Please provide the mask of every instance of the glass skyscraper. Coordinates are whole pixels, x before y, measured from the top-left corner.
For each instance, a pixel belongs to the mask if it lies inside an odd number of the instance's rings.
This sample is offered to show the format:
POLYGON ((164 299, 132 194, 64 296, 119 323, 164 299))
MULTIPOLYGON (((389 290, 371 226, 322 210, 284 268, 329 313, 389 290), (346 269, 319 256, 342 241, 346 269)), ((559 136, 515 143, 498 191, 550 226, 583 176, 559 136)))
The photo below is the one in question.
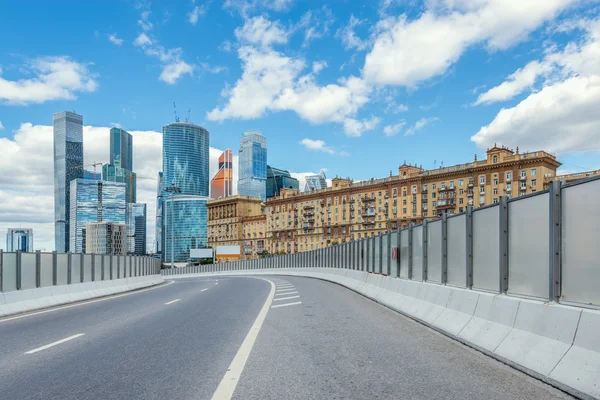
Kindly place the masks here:
POLYGON ((282 188, 299 190, 299 181, 291 176, 288 171, 275 168, 267 165, 266 195, 267 198, 278 196, 282 188))
POLYGON ((128 254, 142 255, 146 254, 146 212, 147 208, 145 203, 128 203, 128 221, 127 225, 128 229, 128 247, 129 245, 128 254))
POLYGON ((156 208, 155 227, 155 247, 154 252, 159 256, 162 252, 162 234, 163 200, 163 173, 158 171, 157 188, 156 208))
POLYGON ((18 251, 25 252, 33 252, 33 229, 23 228, 8 228, 6 236, 6 252, 14 252, 18 251))
POLYGON ((207 247, 207 209, 206 204, 209 194, 209 132, 202 127, 189 123, 176 122, 163 127, 163 169, 162 186, 163 192, 162 259, 170 262, 172 254, 175 262, 183 262, 189 260, 189 249, 207 247), (173 184, 182 191, 176 194, 165 192, 173 184))
POLYGON ((122 183, 80 179, 71 180, 70 191, 70 200, 71 204, 70 213, 70 242, 69 251, 73 253, 82 253, 86 248, 86 228, 88 223, 103 222, 110 222, 126 224, 127 220, 127 205, 125 195, 126 185, 122 183))
POLYGON ((132 171, 133 169, 133 159, 132 151, 133 147, 131 134, 119 128, 112 128, 110 131, 110 164, 114 165, 127 170, 132 171))
POLYGON ((239 195, 260 197, 263 201, 266 200, 267 159, 266 139, 258 130, 251 130, 243 133, 240 139, 239 160, 239 169, 238 192, 239 195))
POLYGON ((304 191, 309 191, 322 189, 327 188, 326 176, 323 170, 319 174, 315 175, 305 175, 306 183, 304 191))
POLYGON ((232 195, 233 167, 232 164, 232 150, 226 149, 219 158, 219 169, 211 181, 211 189, 210 194, 212 199, 225 198, 232 195))
POLYGON ((117 182, 126 184, 126 201, 129 203, 135 203, 137 195, 136 186, 136 174, 131 171, 117 166, 112 164, 104 164, 102 167, 102 179, 106 181, 117 182))
POLYGON ((54 203, 55 225, 55 250, 59 252, 68 252, 70 239, 70 182, 74 179, 83 178, 84 174, 83 165, 83 117, 73 112, 58 112, 53 115, 53 136, 54 144, 53 148, 54 166, 54 203))

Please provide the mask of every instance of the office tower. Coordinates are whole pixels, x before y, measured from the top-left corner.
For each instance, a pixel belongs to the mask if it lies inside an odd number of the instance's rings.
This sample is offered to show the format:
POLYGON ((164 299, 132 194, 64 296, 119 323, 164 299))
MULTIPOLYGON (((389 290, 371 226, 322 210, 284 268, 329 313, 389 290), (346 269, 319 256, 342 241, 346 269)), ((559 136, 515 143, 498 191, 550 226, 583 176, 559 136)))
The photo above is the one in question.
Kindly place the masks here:
POLYGON ((54 144, 53 148, 54 166, 54 202, 55 224, 55 250, 59 252, 68 252, 70 240, 70 182, 74 179, 83 178, 83 117, 73 112, 58 112, 53 115, 53 132, 54 144))
POLYGON ((128 203, 128 247, 129 245, 128 254, 142 255, 146 254, 146 212, 147 208, 145 203, 128 203))
POLYGON ((320 171, 320 173, 316 175, 306 175, 305 177, 306 183, 304 191, 306 192, 314 190, 318 190, 327 188, 326 176, 324 171, 320 171))
POLYGON ((107 222, 96 222, 86 224, 86 253, 91 254, 102 254, 123 255, 127 254, 128 241, 127 234, 127 226, 123 224, 107 222))
POLYGON ((71 183, 70 193, 71 197, 70 217, 71 221, 70 228, 70 242, 69 251, 73 253, 80 253, 86 249, 86 227, 88 223, 103 222, 110 222, 126 224, 127 220, 127 205, 125 193, 126 185, 123 183, 78 179, 74 179, 71 183))
POLYGON ((162 227, 163 219, 162 221, 163 199, 163 188, 162 190, 163 182, 163 173, 158 171, 157 184, 157 193, 156 206, 155 229, 155 248, 154 250, 155 254, 160 255, 162 252, 162 227))
POLYGON ((189 249, 207 248, 207 211, 206 204, 209 193, 209 132, 202 127, 189 123, 176 122, 163 127, 163 236, 162 259, 169 262, 173 256, 175 262, 183 262, 189 260, 189 249), (178 189, 179 193, 169 192, 173 186, 178 189))
POLYGON ((267 165, 266 195, 267 199, 268 198, 279 196, 280 190, 284 188, 287 189, 292 189, 299 190, 299 181, 290 175, 289 171, 278 169, 267 165))
POLYGON ((6 252, 14 252, 18 251, 27 252, 33 252, 33 229, 25 228, 8 228, 6 236, 6 252))
POLYGON ((260 197, 263 201, 266 200, 267 159, 266 139, 258 130, 251 130, 243 133, 240 140, 238 194, 245 196, 253 196, 260 197))
POLYGON ((131 134, 119 128, 112 128, 109 133, 110 141, 110 163, 102 166, 102 179, 106 181, 126 183, 126 199, 128 203, 136 203, 136 175, 133 171, 133 165, 132 160, 133 156, 132 151, 133 146, 131 134))
POLYGON ((133 147, 132 140, 132 135, 124 130, 119 128, 112 128, 110 131, 110 164, 114 165, 127 170, 132 171, 133 167, 132 151, 133 147))
POLYGON ((83 170, 83 179, 97 180, 101 180, 102 178, 102 172, 97 172, 85 170, 83 170))
POLYGON ((232 150, 228 149, 223 152, 219 158, 219 167, 217 172, 211 182, 211 189, 210 194, 213 199, 230 197, 232 194, 232 182, 233 178, 232 155, 232 150))

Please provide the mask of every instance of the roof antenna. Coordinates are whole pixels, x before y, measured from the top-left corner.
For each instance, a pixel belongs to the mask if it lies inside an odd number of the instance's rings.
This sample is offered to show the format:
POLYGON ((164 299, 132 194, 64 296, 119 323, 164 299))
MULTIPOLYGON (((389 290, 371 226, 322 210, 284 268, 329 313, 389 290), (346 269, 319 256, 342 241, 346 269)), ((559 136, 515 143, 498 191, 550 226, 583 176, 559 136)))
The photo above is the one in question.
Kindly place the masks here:
POLYGON ((176 103, 174 102, 173 101, 174 110, 175 122, 180 122, 180 121, 177 115, 176 107, 176 103))

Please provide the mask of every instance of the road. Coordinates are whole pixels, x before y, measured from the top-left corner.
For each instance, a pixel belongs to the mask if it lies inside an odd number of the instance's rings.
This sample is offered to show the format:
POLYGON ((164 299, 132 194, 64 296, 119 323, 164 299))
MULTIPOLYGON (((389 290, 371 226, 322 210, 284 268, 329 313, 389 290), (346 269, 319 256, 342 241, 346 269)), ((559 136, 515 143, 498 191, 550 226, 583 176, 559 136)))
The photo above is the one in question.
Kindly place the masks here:
POLYGON ((133 293, 0 321, 0 399, 211 399, 216 393, 222 398, 255 399, 565 399, 569 396, 338 285, 308 278, 286 277, 225 277, 176 279, 161 286, 133 293))

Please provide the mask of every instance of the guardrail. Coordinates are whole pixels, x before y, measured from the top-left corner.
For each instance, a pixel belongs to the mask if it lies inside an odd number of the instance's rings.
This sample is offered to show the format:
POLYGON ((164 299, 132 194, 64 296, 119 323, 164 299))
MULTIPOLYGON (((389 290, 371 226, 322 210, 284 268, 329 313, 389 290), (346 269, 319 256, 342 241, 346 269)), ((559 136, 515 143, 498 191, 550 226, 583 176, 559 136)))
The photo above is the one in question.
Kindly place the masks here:
POLYGON ((160 274, 160 261, 149 256, 81 254, 46 252, 27 253, 23 252, 4 252, 0 249, 0 293, 80 283, 104 281, 160 274))
POLYGON ((414 281, 418 281, 516 297, 534 299, 590 308, 600 308, 600 227, 600 213, 596 199, 600 196, 600 176, 567 184, 556 181, 551 183, 551 189, 512 199, 501 197, 498 204, 474 209, 469 206, 464 214, 448 215, 390 233, 312 251, 253 260, 162 270, 162 275, 283 268, 337 268, 361 271, 414 281))

